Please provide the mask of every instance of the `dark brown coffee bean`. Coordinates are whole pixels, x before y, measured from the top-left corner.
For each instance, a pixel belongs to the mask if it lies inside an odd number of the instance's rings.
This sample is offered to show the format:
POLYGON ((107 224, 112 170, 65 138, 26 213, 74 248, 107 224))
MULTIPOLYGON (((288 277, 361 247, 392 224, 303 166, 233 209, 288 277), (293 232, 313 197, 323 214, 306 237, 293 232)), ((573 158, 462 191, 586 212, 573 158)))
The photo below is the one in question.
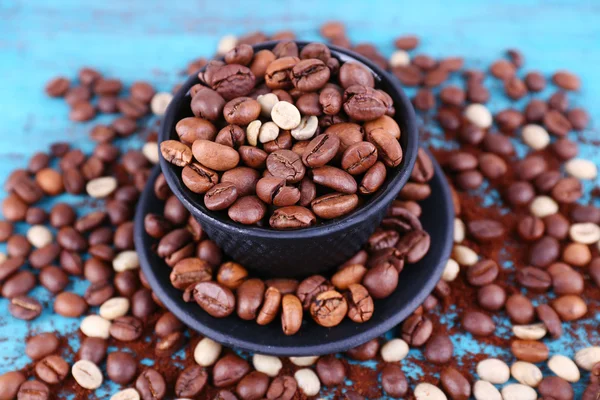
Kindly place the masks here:
POLYGON ((485 131, 478 127, 472 124, 466 124, 459 130, 458 135, 458 139, 463 142, 469 144, 476 145, 482 142, 486 135, 485 131))
POLYGON ((9 237, 13 234, 14 228, 12 224, 10 222, 6 221, 0 221, 0 242, 4 242, 8 240, 9 237))
POLYGON ((388 297, 396 288, 398 283, 398 271, 394 266, 388 263, 381 263, 368 271, 365 275, 362 283, 367 289, 370 295, 377 299, 388 297))
MULTIPOLYGON (((301 91, 308 92, 316 91, 322 88, 327 82, 330 76, 330 71, 323 61, 315 58, 311 58, 302 60, 295 64, 290 73, 290 78, 294 86, 301 91)), ((349 64, 344 64, 340 69, 340 73, 341 74, 343 67, 349 64)), ((340 81, 344 87, 343 82, 340 74, 340 80, 340 81)))
POLYGON ((531 302, 528 298, 523 295, 519 294, 514 294, 509 297, 506 302, 506 310, 509 316, 514 323, 519 324, 528 324, 532 322, 534 317, 534 308, 531 302))
POLYGON ((534 183, 537 189, 542 193, 546 193, 552 190, 552 189, 561 178, 561 175, 559 171, 545 171, 536 177, 534 183))
POLYGON ((528 89, 533 92, 539 92, 543 90, 546 86, 546 81, 544 77, 541 73, 536 71, 533 71, 526 74, 525 79, 525 83, 528 89))
POLYGON ((383 369, 381 373, 381 383, 382 387, 386 394, 392 397, 396 397, 400 398, 406 395, 408 388, 408 383, 407 379, 400 366, 393 364, 387 364, 383 369))
POLYGON ((47 400, 51 398, 50 390, 47 385, 39 381, 35 380, 30 380, 22 383, 19 388, 17 395, 17 400, 47 400))
POLYGON ((110 327, 110 335, 114 338, 120 341, 127 342, 131 341, 136 340, 142 335, 143 331, 143 324, 141 320, 135 317, 127 316, 122 316, 124 317, 119 317, 114 320, 113 321, 110 327))
POLYGON ((213 368, 213 384, 217 387, 225 387, 238 383, 250 370, 250 366, 245 360, 233 354, 227 354, 217 361, 213 368))
POLYGON ((198 396, 202 391, 206 385, 208 378, 207 372, 200 365, 194 365, 183 370, 179 375, 175 384, 175 392, 178 397, 186 397, 190 398, 198 396))
POLYGON ((69 90, 70 82, 67 78, 63 77, 55 77, 48 82, 45 87, 45 91, 48 96, 53 97, 63 97, 67 92, 69 90))
POLYGON ((237 385, 236 392, 240 397, 241 399, 245 400, 262 399, 266 393, 269 386, 269 377, 264 373, 257 371, 252 371, 241 379, 237 385))
POLYGON ((343 107, 348 116, 359 121, 367 121, 375 119, 385 114, 387 109, 387 106, 381 93, 369 87, 362 85, 353 85, 345 89, 343 107))
POLYGON ((541 238, 544 232, 545 227, 544 222, 540 219, 536 217, 532 216, 526 216, 520 220, 517 226, 517 232, 521 238, 527 241, 532 241, 537 240, 541 238))
POLYGON ((333 219, 347 214, 354 210, 358 204, 358 197, 354 194, 349 194, 334 193, 326 195, 317 198, 311 202, 312 211, 321 218, 326 219, 333 219))
POLYGON ((537 306, 535 310, 538 317, 544 324, 553 338, 557 338, 561 336, 563 331, 562 324, 558 315, 548 304, 542 304, 537 306))
POLYGON ((566 264, 560 263, 555 263, 548 267, 548 272, 551 276, 552 286, 555 293, 560 295, 569 294, 581 294, 584 289, 584 280, 581 274, 566 264))
POLYGON ((84 294, 84 298, 86 302, 89 306, 99 306, 113 296, 114 292, 114 286, 108 281, 99 281, 101 282, 92 283, 88 288, 84 294))
POLYGON ((478 290, 477 297, 479 305, 486 310, 491 311, 495 311, 499 310, 503 308, 506 301, 506 294, 505 290, 501 287, 495 284, 491 284, 482 287, 478 290))
POLYGON ((46 333, 41 333, 32 337, 26 341, 25 352, 28 357, 35 361, 39 360, 55 352, 58 348, 59 344, 59 340, 55 334, 50 332, 46 333))
POLYGON ((467 279, 470 284, 474 286, 484 286, 493 283, 499 273, 499 268, 496 262, 490 259, 486 259, 478 262, 467 270, 467 279))
POLYGON ((256 196, 245 196, 237 199, 234 204, 230 206, 228 213, 229 217, 234 221, 238 222, 245 225, 250 225, 258 223, 264 216, 266 212, 266 205, 256 196))
POLYGON ((490 67, 490 73, 495 77, 503 81, 505 81, 511 78, 515 75, 516 71, 515 66, 510 62, 506 60, 501 59, 493 63, 490 67))
POLYGON ((346 377, 346 372, 345 367, 341 360, 331 355, 329 356, 321 357, 317 362, 316 367, 316 371, 318 375, 319 379, 323 385, 330 386, 338 385, 342 383, 346 377))
POLYGON ((327 115, 337 115, 340 111, 342 107, 343 93, 341 88, 335 85, 328 84, 319 92, 319 104, 323 112, 327 115))
POLYGON ((66 361, 58 355, 49 355, 36 363, 35 372, 38 378, 51 385, 60 383, 65 379, 69 372, 70 368, 66 361))
POLYGON ((14 297, 10 299, 9 310, 10 314, 14 317, 19 319, 28 321, 37 318, 41 314, 42 310, 42 306, 36 299, 22 295, 14 297))
POLYGON ((339 81, 342 88, 346 89, 354 85, 360 85, 372 88, 375 86, 374 78, 371 72, 360 64, 351 62, 347 62, 342 64, 339 71, 339 81))
POLYGON ((424 345, 429 339, 432 333, 433 327, 431 320, 421 315, 414 314, 402 323, 402 337, 409 345, 417 347, 424 345))
POLYGON ((463 327, 470 333, 477 336, 488 336, 494 333, 496 326, 492 319, 487 314, 477 311, 468 311, 463 315, 462 322, 463 327))
POLYGON ((504 87, 506 95, 513 100, 518 100, 522 98, 527 95, 527 88, 524 82, 520 79, 516 77, 512 77, 504 82, 504 87))
POLYGON ((471 221, 468 223, 468 227, 469 231, 473 237, 477 240, 481 242, 486 242, 497 239, 501 238, 504 234, 504 228, 500 222, 486 219, 471 221))
POLYGON ((14 297, 21 296, 26 294, 34 288, 36 284, 36 278, 34 274, 30 271, 22 270, 14 274, 7 279, 2 287, 1 292, 2 296, 10 299, 14 297))
POLYGON ((192 112, 197 117, 213 121, 218 119, 222 114, 225 101, 221 95, 212 89, 202 86, 200 90, 193 96, 191 103, 192 112))
POLYGON ((565 90, 575 91, 579 90, 580 86, 580 81, 578 77, 568 71, 558 71, 552 75, 552 79, 553 83, 565 90))
POLYGON ((545 291, 549 289, 552 283, 552 279, 550 275, 545 271, 541 269, 533 267, 525 267, 517 270, 516 279, 519 284, 524 287, 531 290, 536 291, 545 291))
POLYGON ((514 147, 510 141, 509 138, 501 134, 496 134, 490 133, 484 136, 483 142, 483 146, 485 150, 499 155, 509 155, 514 153, 514 147))
POLYGON ((429 111, 435 107, 435 98, 432 91, 428 89, 419 89, 413 99, 413 103, 416 109, 420 111, 429 111))
POLYGON ((267 399, 272 400, 291 400, 294 396, 297 390, 297 382, 293 377, 284 375, 276 378, 272 381, 270 385, 266 395, 267 399))
POLYGON ((547 130, 551 133, 559 137, 563 137, 569 133, 572 129, 571 124, 567 118, 557 110, 550 110, 543 116, 543 123, 547 130))
POLYGON ((488 89, 480 83, 469 83, 467 87, 467 99, 471 102, 483 104, 487 103, 490 97, 490 93, 488 89))
POLYGON ((14 235, 8 239, 6 248, 9 257, 27 257, 30 252, 32 248, 31 244, 25 236, 21 235, 14 235))
POLYGON ((236 303, 238 316, 245 320, 252 320, 256 318, 260 307, 262 303, 265 290, 265 285, 260 279, 250 279, 243 282, 236 290, 237 299, 236 303))
POLYGON ((335 291, 328 291, 317 294, 310 306, 310 312, 312 317, 320 326, 331 327, 338 325, 343 319, 345 317, 348 310, 348 305, 346 300, 343 295, 335 291))
POLYGON ((80 317, 88 309, 88 305, 84 299, 80 296, 74 293, 68 292, 63 292, 56 296, 54 303, 54 311, 61 316, 75 318, 80 317))
POLYGON ((159 372, 152 368, 148 368, 139 375, 135 383, 135 387, 143 400, 161 400, 166 395, 166 383, 164 377, 159 372))
POLYGON ((117 351, 109 354, 107 358, 106 371, 109 378, 114 382, 123 385, 127 384, 133 381, 137 372, 137 364, 135 359, 131 354, 121 351, 117 351))
MULTIPOLYGON (((17 394, 21 385, 25 382, 27 378, 23 373, 16 371, 10 371, 0 375, 0 398, 7 399, 13 399, 17 398, 17 394)), ((40 399, 44 400, 43 397, 40 399)))
POLYGON ((217 143, 233 148, 238 149, 244 144, 246 137, 246 133, 242 128, 237 125, 228 125, 221 129, 214 140, 217 143))
POLYGON ((551 194, 553 198, 557 201, 561 203, 573 203, 579 199, 582 195, 582 184, 578 179, 571 177, 560 179, 552 189, 551 194))
POLYGON ((529 263, 536 267, 546 267, 559 258, 560 246, 558 242, 554 237, 544 236, 536 242, 533 245, 530 249, 529 259, 529 263))
POLYGON ((291 150, 277 150, 267 156, 266 164, 268 171, 274 176, 286 179, 287 183, 295 183, 300 181, 304 176, 305 172, 305 168, 299 156, 291 150))
MULTIPOLYGON (((356 182, 350 174, 340 169, 329 166, 323 166, 312 170, 313 178, 314 183, 327 187, 335 191, 346 194, 352 194, 356 192, 357 188, 356 182)), ((373 159, 374 162, 377 159, 373 159)))
POLYGON ((188 117, 180 120, 176 125, 175 129, 182 143, 188 146, 192 146, 193 142, 200 139, 207 140, 214 140, 217 133, 215 126, 209 121, 202 118, 188 117))
POLYGON ((213 317, 222 318, 231 314, 235 308, 235 297, 231 291, 226 286, 213 282, 199 282, 194 288, 194 299, 203 309, 213 317))
POLYGON ((435 364, 443 364, 447 363, 451 359, 453 355, 453 351, 454 347, 450 339, 447 335, 443 334, 438 334, 431 337, 428 341, 425 347, 424 351, 424 355, 427 360, 435 364))
POLYGON ((370 194, 376 192, 381 186, 385 180, 387 172, 385 165, 381 162, 376 162, 364 175, 360 183, 358 190, 361 194, 370 194))
MULTIPOLYGON (((353 175, 358 175, 363 173, 373 166, 377 160, 378 156, 378 152, 376 146, 372 143, 363 141, 350 145, 344 152, 341 161, 341 165, 343 170, 353 175)), ((380 141, 375 143, 383 143, 385 141, 376 139, 380 141)), ((377 139, 380 136, 376 135, 377 139)))
POLYGON ((539 363, 548 359, 549 351, 547 347, 544 343, 532 340, 514 340, 511 344, 511 350, 513 354, 517 359, 533 363, 539 363))
POLYGON ((340 140, 338 136, 325 133, 325 134, 313 138, 304 151, 302 156, 302 160, 305 165, 314 168, 323 166, 329 162, 337 154, 340 144, 340 140))
POLYGON ((572 387, 570 383, 563 379, 559 377, 555 376, 552 376, 543 378, 539 385, 537 389, 541 395, 550 398, 558 400, 572 400, 574 397, 574 392, 572 387))
POLYGON ((80 348, 78 352, 78 359, 87 360, 93 362, 94 364, 98 364, 102 362, 106 356, 108 345, 107 341, 103 339, 99 338, 89 337, 83 337, 80 348))
POLYGON ((440 373, 440 380, 444 390, 452 400, 468 400, 471 395, 471 386, 468 380, 464 376, 463 374, 453 367, 447 367, 440 373))
POLYGON ((227 123, 237 125, 244 126, 255 120, 259 117, 261 109, 260 103, 252 98, 246 97, 237 97, 226 103, 223 109, 223 114, 227 122, 227 123))
POLYGON ((269 221, 270 226, 276 229, 295 229, 307 227, 316 224, 316 217, 311 211, 304 207, 298 206, 285 206, 274 211, 269 221))

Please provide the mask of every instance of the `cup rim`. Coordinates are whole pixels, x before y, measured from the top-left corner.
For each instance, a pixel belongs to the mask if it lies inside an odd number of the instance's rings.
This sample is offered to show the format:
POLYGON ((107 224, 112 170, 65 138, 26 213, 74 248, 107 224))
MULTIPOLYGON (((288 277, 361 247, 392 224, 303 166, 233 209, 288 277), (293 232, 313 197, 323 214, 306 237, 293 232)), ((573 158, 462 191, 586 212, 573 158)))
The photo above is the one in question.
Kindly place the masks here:
MULTIPOLYGON (((361 55, 353 51, 329 44, 324 44, 331 50, 344 56, 364 64, 377 74, 395 93, 400 102, 394 104, 399 106, 406 111, 405 128, 401 135, 407 135, 407 146, 403 150, 403 165, 400 170, 383 191, 370 205, 341 218, 331 221, 326 221, 311 227, 294 230, 279 230, 263 227, 241 225, 233 221, 224 221, 197 207, 198 200, 192 199, 183 186, 183 182, 159 150, 159 164, 167 183, 171 190, 190 212, 203 223, 208 223, 224 231, 232 231, 239 234, 248 234, 253 236, 267 239, 288 240, 306 239, 327 236, 344 231, 373 217, 384 203, 389 205, 409 179, 417 157, 419 140, 415 113, 412 104, 406 95, 398 80, 392 75, 361 55)), ((160 126, 159 135, 159 144, 170 139, 170 133, 177 123, 176 119, 177 111, 191 87, 200 82, 197 71, 189 77, 176 93, 170 103, 160 126)), ((266 49, 272 49, 279 41, 269 41, 252 46, 255 52, 266 49)), ((300 48, 314 42, 293 40, 300 48)))

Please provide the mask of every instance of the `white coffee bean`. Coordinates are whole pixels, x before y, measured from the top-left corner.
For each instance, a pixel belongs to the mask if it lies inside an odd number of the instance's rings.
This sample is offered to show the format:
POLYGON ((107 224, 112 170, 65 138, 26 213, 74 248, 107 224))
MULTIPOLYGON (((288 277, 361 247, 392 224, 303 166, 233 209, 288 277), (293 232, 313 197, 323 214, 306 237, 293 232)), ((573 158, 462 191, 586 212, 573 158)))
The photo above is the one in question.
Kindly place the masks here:
POLYGON ((459 264, 454 260, 450 258, 447 262, 442 275, 442 279, 445 281, 450 282, 454 281, 458 275, 460 271, 460 269, 459 264))
POLYGON ((578 368, 574 361, 567 357, 563 355, 553 355, 548 361, 548 368, 555 374, 559 377, 569 382, 575 383, 579 381, 581 376, 578 368))
POLYGON ((380 350, 382 359, 387 362, 397 362, 403 360, 408 354, 409 350, 409 346, 405 341, 401 339, 396 338, 389 341, 382 346, 380 350))
POLYGON ((194 350, 194 359, 199 366, 207 367, 213 365, 217 360, 221 352, 222 346, 218 343, 206 337, 199 341, 194 350))
POLYGON ((410 64, 410 57, 409 53, 403 50, 396 50, 391 56, 389 60, 390 67, 406 66, 410 64))
POLYGON ((466 229, 464 222, 459 218, 455 218, 454 221, 454 229, 453 234, 455 243, 460 243, 465 239, 465 235, 466 229))
POLYGON ((263 95, 259 95, 256 100, 258 101, 261 106, 261 116, 266 118, 270 117, 273 106, 278 102, 279 102, 279 98, 273 93, 268 93, 263 95))
POLYGON ((592 161, 583 159, 571 159, 565 163, 565 169, 566 173, 578 179, 583 180, 594 180, 597 176, 597 167, 592 161))
POLYGON ((28 230, 26 236, 31 245, 37 248, 40 248, 52 243, 53 239, 52 233, 46 226, 40 225, 32 225, 28 230))
POLYGON ((476 400, 502 400, 502 396, 498 390, 494 385, 489 382, 481 380, 475 382, 473 389, 473 394, 476 400))
POLYGON ((253 146, 257 146, 261 125, 262 127, 262 123, 259 119, 254 121, 250 122, 246 128, 246 138, 249 144, 253 146))
POLYGON ((121 272, 125 271, 139 268, 139 258, 137 252, 133 250, 125 250, 116 255, 113 261, 113 267, 116 272, 121 272))
POLYGON ((545 324, 541 323, 535 323, 537 324, 521 325, 514 325, 512 329, 515 336, 520 339, 529 340, 537 340, 542 338, 546 335, 547 331, 545 324))
POLYGON ((103 377, 101 372, 97 365, 87 360, 78 360, 72 367, 71 372, 76 382, 82 387, 89 390, 94 390, 101 386, 103 381, 103 377))
POLYGON ((113 320, 121 316, 125 316, 129 310, 130 304, 129 298, 121 297, 116 297, 109 299, 102 304, 99 309, 99 315, 103 318, 107 320, 113 320))
POLYGON ((110 400, 140 400, 140 396, 136 389, 130 388, 119 391, 112 396, 111 396, 110 400))
POLYGON ((298 109, 292 104, 285 101, 280 101, 273 106, 271 113, 271 118, 274 123, 282 129, 287 130, 291 130, 295 128, 300 124, 301 120, 301 115, 298 109))
POLYGON ((581 368, 587 371, 591 371, 594 365, 600 362, 600 346, 591 346, 578 351, 575 355, 574 359, 576 364, 581 368))
POLYGON ((219 41, 217 47, 217 54, 223 55, 225 54, 236 47, 237 43, 238 40, 236 36, 232 35, 224 35, 219 41))
POLYGON ((502 361, 498 359, 492 358, 480 361, 477 365, 476 371, 480 379, 494 384, 504 384, 509 380, 510 376, 510 370, 507 364, 502 361))
POLYGON ((575 242, 588 245, 600 241, 600 226, 594 223, 588 222, 586 223, 576 223, 570 226, 569 231, 569 235, 571 239, 575 242))
POLYGON ((537 387, 543 378, 541 370, 535 365, 531 363, 523 361, 517 361, 510 367, 511 374, 515 380, 522 384, 532 387, 537 387))
POLYGON ((173 98, 172 94, 168 92, 159 92, 154 95, 151 101, 150 106, 152 113, 157 116, 162 116, 166 113, 167 109, 173 98))
POLYGON ((104 198, 110 195, 117 187, 117 180, 113 177, 108 176, 104 177, 101 177, 90 180, 86 185, 86 190, 89 196, 96 198, 104 198))
POLYGON ((259 140, 262 144, 276 139, 279 135, 279 128, 273 121, 268 121, 261 125, 259 132, 259 140))
POLYGON ((142 148, 142 152, 148 161, 153 164, 158 164, 159 160, 159 147, 157 143, 158 142, 148 142, 144 144, 142 148))
POLYGON ((294 365, 303 367, 307 367, 312 365, 316 363, 319 358, 319 356, 306 356, 302 357, 289 357, 290 360, 294 365))
POLYGON ((534 124, 528 124, 523 127, 522 132, 522 138, 524 143, 530 147, 535 150, 540 150, 546 148, 550 143, 550 136, 548 132, 542 126, 534 124))
POLYGON ((304 368, 296 371, 294 377, 300 390, 307 396, 316 396, 320 391, 320 382, 318 377, 314 371, 308 368, 304 368))
POLYGON ((478 262, 479 258, 477 254, 471 249, 463 245, 455 245, 452 254, 452 258, 462 266, 473 266, 478 262))
POLYGON ((468 120, 475 125, 480 128, 485 129, 489 128, 492 124, 493 118, 490 112, 487 107, 481 104, 470 104, 465 110, 464 114, 467 119, 468 120))
POLYGON ((414 390, 414 395, 417 400, 447 400, 447 398, 443 391, 437 387, 429 383, 419 383, 414 390))
POLYGON ((291 136, 297 140, 307 140, 313 137, 318 127, 318 118, 315 116, 304 116, 301 120, 300 124, 295 128, 291 130, 291 136))
POLYGON ((105 339, 108 339, 110 335, 109 333, 111 322, 97 315, 89 315, 82 320, 80 324, 80 328, 84 335, 88 337, 93 337, 105 339))
POLYGON ((543 218, 550 215, 557 214, 559 207, 555 200, 550 197, 546 196, 537 196, 531 203, 529 207, 531 214, 539 218, 543 218))
POLYGON ((531 387, 521 384, 509 384, 501 389, 503 400, 537 400, 537 394, 535 390, 531 387))
POLYGON ((274 377, 278 375, 282 367, 282 362, 278 357, 258 354, 254 353, 252 360, 254 368, 258 371, 264 373, 270 377, 274 377))

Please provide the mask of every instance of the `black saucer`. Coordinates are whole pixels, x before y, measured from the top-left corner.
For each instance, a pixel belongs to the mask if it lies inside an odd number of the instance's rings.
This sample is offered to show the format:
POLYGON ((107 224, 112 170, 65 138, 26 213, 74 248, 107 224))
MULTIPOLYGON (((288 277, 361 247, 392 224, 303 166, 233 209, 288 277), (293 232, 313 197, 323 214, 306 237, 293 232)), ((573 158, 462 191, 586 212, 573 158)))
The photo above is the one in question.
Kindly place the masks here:
POLYGON ((449 187, 441 169, 434 159, 435 176, 431 183, 432 195, 421 204, 423 211, 421 219, 424 228, 431 236, 431 247, 429 253, 417 264, 407 265, 401 273, 398 288, 390 297, 375 302, 375 311, 372 319, 363 324, 357 324, 346 318, 340 325, 333 328, 323 328, 307 317, 300 331, 295 336, 284 336, 279 319, 266 326, 260 326, 252 321, 245 321, 234 315, 224 319, 217 319, 208 315, 195 303, 183 302, 181 291, 172 287, 169 278, 171 269, 153 250, 158 241, 145 233, 143 221, 147 213, 162 213, 163 203, 154 196, 153 184, 160 171, 159 166, 154 169, 137 207, 135 219, 135 243, 142 269, 153 290, 167 308, 192 329, 224 345, 254 352, 282 356, 298 356, 319 355, 345 351, 383 334, 401 322, 413 312, 431 292, 441 276, 452 247, 454 214, 449 187))

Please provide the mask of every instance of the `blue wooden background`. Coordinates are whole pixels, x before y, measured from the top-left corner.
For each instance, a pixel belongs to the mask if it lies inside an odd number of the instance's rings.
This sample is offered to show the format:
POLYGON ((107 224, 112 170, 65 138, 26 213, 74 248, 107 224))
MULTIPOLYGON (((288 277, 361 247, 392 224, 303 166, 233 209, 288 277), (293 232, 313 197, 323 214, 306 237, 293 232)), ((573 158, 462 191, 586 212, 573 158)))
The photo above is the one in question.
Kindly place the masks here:
MULTIPOLYGON (((585 106, 595 121, 600 120, 600 23, 600 1, 537 1, 531 0, 479 1, 474 0, 450 1, 421 0, 417 1, 318 1, 314 0, 262 1, 175 1, 125 0, 82 1, 0 0, 0 181, 4 181, 11 169, 25 166, 30 154, 45 149, 55 140, 67 141, 90 151, 93 145, 86 137, 91 124, 73 124, 67 119, 68 105, 44 96, 43 87, 49 78, 59 75, 75 78, 77 69, 87 65, 97 67, 106 75, 120 77, 127 83, 140 79, 150 80, 159 90, 168 90, 182 79, 180 73, 190 59, 213 54, 220 36, 231 33, 242 34, 257 30, 273 33, 280 30, 294 30, 301 39, 318 39, 318 25, 327 20, 336 19, 345 21, 352 42, 368 41, 376 44, 386 56, 393 52, 393 38, 401 34, 414 33, 421 36, 422 44, 419 50, 437 56, 465 55, 468 66, 485 67, 511 46, 522 50, 526 56, 526 69, 537 69, 548 74, 559 68, 565 68, 581 75, 584 90, 570 98, 574 104, 585 106)), ((14 320, 7 312, 7 301, 0 298, 0 373, 25 366, 29 361, 24 355, 24 336, 31 331, 57 330, 64 333, 77 331, 78 321, 58 318, 47 312, 31 323, 14 320)), ((559 352, 569 355, 590 341, 598 345, 598 335, 589 338, 581 328, 550 344, 551 354, 559 352)), ((452 336, 458 357, 471 353, 506 354, 506 350, 482 346, 468 334, 452 336)), ((421 371, 405 359, 404 364, 410 378, 418 379, 421 371)), ((587 144, 582 150, 583 155, 598 161, 596 149, 587 144)), ((498 319, 498 335, 508 335, 510 323, 498 319)), ((50 306, 50 297, 44 289, 37 289, 33 294, 50 306)), ((489 104, 494 111, 506 106, 503 101, 494 99, 489 104)), ((592 128, 583 135, 585 139, 597 139, 597 130, 592 128)), ((73 290, 82 292, 87 284, 75 282, 73 290)), ((411 358, 422 359, 419 352, 411 351, 411 358)), ((598 320, 591 319, 585 324, 597 326, 598 320)), ((443 320, 453 323, 451 312, 443 320)), ((110 392, 112 388, 106 387, 99 394, 110 392)))

